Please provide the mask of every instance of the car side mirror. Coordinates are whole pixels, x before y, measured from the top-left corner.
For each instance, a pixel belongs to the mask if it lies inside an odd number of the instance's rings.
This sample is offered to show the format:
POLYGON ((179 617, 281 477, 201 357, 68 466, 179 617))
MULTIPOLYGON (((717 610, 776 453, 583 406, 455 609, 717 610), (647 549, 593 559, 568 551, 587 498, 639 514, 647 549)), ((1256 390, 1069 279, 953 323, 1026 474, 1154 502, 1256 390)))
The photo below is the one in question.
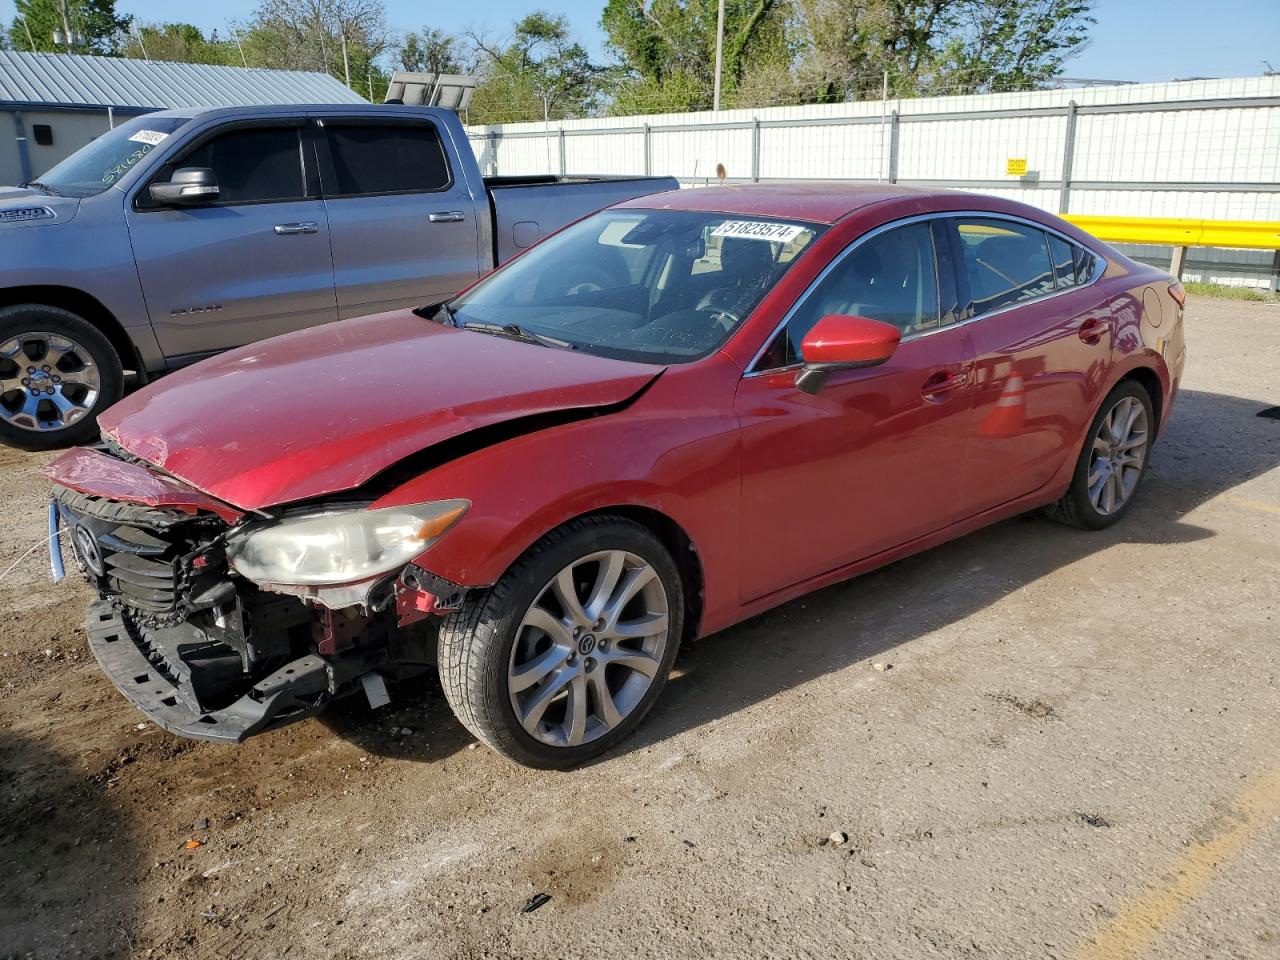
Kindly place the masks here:
POLYGON ((893 355, 901 338, 901 330, 894 325, 865 317, 832 314, 822 317, 804 336, 801 346, 805 364, 795 379, 797 388, 807 393, 816 394, 821 389, 830 373, 834 371, 870 367, 885 363, 893 355))
POLYGON ((196 205, 215 201, 219 198, 220 190, 213 170, 209 168, 189 167, 176 170, 168 183, 154 183, 149 187, 152 200, 164 205, 185 206, 196 205))

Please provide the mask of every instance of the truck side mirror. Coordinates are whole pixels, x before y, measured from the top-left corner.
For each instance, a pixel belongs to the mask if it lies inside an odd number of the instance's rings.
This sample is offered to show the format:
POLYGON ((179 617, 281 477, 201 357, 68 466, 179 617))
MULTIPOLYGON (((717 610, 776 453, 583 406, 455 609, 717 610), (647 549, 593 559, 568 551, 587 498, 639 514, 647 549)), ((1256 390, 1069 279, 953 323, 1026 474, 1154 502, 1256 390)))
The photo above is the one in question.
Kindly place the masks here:
POLYGON ((870 367, 885 363, 894 354, 901 337, 901 331, 894 325, 861 316, 828 315, 821 318, 803 338, 801 348, 805 365, 797 375, 796 386, 806 393, 815 394, 822 388, 829 374, 834 371, 870 367))
POLYGON ((211 168, 189 167, 176 170, 168 183, 153 183, 150 187, 151 198, 160 204, 178 206, 191 206, 217 201, 220 192, 214 172, 211 168))

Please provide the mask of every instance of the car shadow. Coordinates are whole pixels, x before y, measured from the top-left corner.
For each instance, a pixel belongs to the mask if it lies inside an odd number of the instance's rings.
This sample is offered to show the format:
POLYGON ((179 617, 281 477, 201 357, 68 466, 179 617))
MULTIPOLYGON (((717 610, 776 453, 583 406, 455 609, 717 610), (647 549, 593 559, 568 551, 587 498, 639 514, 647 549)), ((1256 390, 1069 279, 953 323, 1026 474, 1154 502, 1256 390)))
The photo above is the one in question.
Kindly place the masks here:
POLYGON ((810 594, 714 635, 703 638, 681 653, 676 670, 649 718, 636 734, 597 760, 601 763, 727 716, 819 676, 870 660, 969 616, 1038 579, 1120 543, 1179 544, 1211 537, 1214 533, 1184 519, 1189 512, 1215 496, 1280 466, 1280 422, 1256 416, 1268 403, 1206 392, 1182 391, 1177 400, 1172 422, 1156 444, 1145 483, 1128 515, 1110 529, 1095 533, 1065 527, 1034 514, 1013 518, 857 578, 810 594))
POLYGON ((137 846, 127 813, 109 797, 106 785, 79 776, 71 759, 53 753, 28 739, 0 730, 0 905, 0 956, 136 956, 135 930, 137 846))

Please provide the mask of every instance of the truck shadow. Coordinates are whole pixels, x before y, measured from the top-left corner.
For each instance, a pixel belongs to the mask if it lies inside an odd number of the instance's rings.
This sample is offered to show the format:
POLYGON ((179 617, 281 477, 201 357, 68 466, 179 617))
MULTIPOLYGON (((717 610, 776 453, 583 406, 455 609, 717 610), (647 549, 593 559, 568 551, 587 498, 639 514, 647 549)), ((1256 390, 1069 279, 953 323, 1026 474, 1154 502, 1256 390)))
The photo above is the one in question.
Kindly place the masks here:
POLYGON ((1127 517, 1105 532, 1088 532, 1064 527, 1035 515, 1011 519, 850 581, 821 590, 700 641, 682 653, 673 676, 649 719, 633 737, 602 758, 600 763, 727 716, 819 676, 867 661, 969 616, 1040 578, 1120 543, 1181 544, 1212 537, 1213 532, 1183 519, 1195 508, 1218 495, 1280 466, 1280 423, 1256 416, 1268 403, 1212 393, 1182 391, 1170 427, 1156 445, 1145 484, 1127 517))
POLYGON ((124 957, 134 955, 136 841, 127 815, 107 798, 105 787, 78 774, 72 759, 52 753, 31 741, 0 730, 0 904, 0 956, 63 956, 124 957))

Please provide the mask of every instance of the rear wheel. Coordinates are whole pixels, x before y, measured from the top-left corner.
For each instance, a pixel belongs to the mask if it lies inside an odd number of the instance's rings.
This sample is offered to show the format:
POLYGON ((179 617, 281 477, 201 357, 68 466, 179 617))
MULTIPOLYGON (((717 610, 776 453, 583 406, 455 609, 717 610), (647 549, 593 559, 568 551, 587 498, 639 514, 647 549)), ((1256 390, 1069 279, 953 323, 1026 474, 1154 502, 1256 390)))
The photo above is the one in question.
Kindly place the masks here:
POLYGON ((517 561, 493 588, 470 598, 440 625, 439 666, 446 697, 462 724, 495 750, 518 763, 541 768, 568 768, 608 749, 629 734, 651 708, 667 678, 683 629, 684 601, 681 579, 669 552, 647 528, 621 517, 594 517, 575 521, 546 536, 517 561))
POLYGON ((60 308, 30 304, 0 308, 0 441, 34 451, 74 445, 97 435, 96 415, 119 399, 123 391, 123 373, 120 360, 106 336, 83 318, 60 308))
POLYGON ((1121 381, 1105 399, 1091 425, 1069 489, 1062 499, 1048 510, 1049 515, 1060 522, 1087 529, 1102 529, 1118 521, 1130 506, 1146 470, 1155 427, 1150 396, 1143 386, 1132 380, 1121 381))

